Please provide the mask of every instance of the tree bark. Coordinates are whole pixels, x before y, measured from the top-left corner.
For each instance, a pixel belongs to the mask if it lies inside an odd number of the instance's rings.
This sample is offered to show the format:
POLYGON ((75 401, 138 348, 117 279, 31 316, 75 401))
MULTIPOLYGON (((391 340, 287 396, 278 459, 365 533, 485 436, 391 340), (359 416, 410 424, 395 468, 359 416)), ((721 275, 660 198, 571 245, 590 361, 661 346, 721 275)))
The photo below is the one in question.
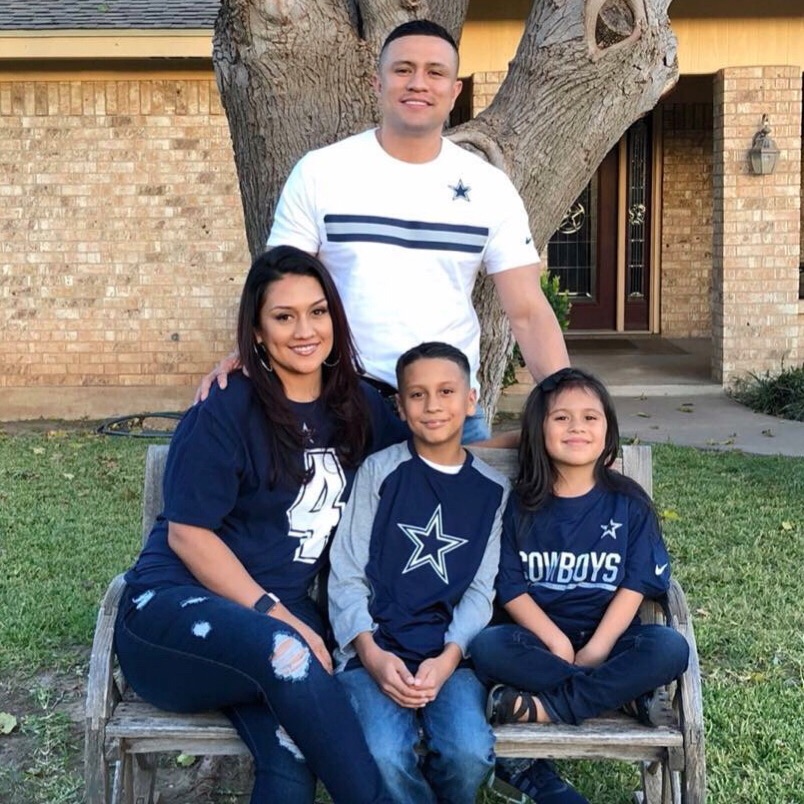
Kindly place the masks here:
MULTIPOLYGON (((482 114, 448 134, 507 171, 530 211, 534 241, 543 248, 568 207, 590 179, 602 159, 632 123, 651 109, 677 78, 676 46, 666 13, 671 0, 534 0, 519 48, 496 98, 482 114)), ((253 256, 262 252, 278 195, 292 166, 304 153, 377 124, 377 111, 371 81, 380 44, 390 28, 406 20, 426 17, 441 23, 458 37, 470 0, 223 0, 214 36, 213 58, 220 91, 230 126, 245 215, 248 243, 253 256)), ((483 278, 476 287, 475 302, 481 322, 481 383, 484 405, 490 418, 496 408, 504 367, 513 342, 489 280, 483 278)))

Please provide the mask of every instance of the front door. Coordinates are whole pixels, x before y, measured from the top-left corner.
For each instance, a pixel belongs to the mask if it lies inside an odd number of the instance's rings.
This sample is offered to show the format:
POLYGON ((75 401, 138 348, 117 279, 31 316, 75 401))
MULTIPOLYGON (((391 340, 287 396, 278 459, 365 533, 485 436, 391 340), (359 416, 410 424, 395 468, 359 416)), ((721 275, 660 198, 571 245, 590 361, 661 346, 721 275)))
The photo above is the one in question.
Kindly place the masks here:
POLYGON ((567 290, 571 296, 570 330, 645 331, 649 330, 650 265, 650 132, 648 119, 643 119, 632 126, 618 145, 607 154, 590 182, 568 211, 548 245, 547 265, 551 273, 558 275, 562 290, 567 290))

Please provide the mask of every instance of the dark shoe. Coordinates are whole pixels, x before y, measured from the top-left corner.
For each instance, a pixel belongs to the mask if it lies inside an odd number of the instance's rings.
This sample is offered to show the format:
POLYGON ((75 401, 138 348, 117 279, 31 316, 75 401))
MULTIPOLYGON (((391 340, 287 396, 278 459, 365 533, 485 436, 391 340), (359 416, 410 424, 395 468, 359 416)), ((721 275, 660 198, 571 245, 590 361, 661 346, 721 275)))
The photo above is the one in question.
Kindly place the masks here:
POLYGON ((535 760, 522 769, 520 760, 512 760, 498 759, 495 768, 495 775, 499 780, 525 794, 536 804, 590 804, 588 800, 558 774, 553 762, 543 759, 535 760))
POLYGON ((664 687, 639 696, 622 707, 622 711, 634 717, 643 725, 656 727, 676 725, 677 720, 667 693, 664 687))
POLYGON ((500 684, 493 686, 487 698, 486 711, 486 718, 490 724, 495 725, 510 723, 535 722, 537 718, 537 710, 534 696, 530 693, 521 691, 509 686, 500 684))

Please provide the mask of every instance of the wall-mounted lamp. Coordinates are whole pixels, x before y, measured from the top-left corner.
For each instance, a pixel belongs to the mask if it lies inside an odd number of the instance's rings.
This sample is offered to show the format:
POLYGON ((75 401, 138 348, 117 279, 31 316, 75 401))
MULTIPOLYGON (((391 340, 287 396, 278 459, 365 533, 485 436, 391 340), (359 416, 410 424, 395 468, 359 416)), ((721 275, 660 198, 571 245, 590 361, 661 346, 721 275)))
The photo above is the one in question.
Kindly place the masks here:
POLYGON ((768 175, 774 172, 779 152, 774 141, 770 136, 771 128, 767 114, 762 115, 762 127, 754 136, 749 154, 753 173, 760 175, 768 175))

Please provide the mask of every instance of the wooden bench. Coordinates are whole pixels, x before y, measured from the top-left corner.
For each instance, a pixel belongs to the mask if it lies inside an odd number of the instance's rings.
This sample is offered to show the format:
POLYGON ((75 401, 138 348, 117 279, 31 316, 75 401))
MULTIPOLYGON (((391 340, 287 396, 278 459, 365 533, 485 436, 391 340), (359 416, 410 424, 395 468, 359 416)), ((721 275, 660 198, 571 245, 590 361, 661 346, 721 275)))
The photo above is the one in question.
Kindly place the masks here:
MULTIPOLYGON (((665 601, 644 603, 640 614, 645 622, 666 622, 683 634, 690 645, 689 669, 668 689, 678 718, 678 727, 649 728, 620 713, 586 721, 582 726, 527 724, 498 726, 495 730, 497 755, 503 757, 615 759, 640 763, 641 785, 633 799, 644 804, 702 804, 706 797, 704 742, 699 664, 691 618, 683 591, 674 579, 665 601)), ((100 606, 90 662, 86 707, 85 763, 86 801, 90 804, 121 802, 128 804, 151 804, 159 798, 155 790, 156 756, 166 751, 198 755, 232 755, 249 753, 226 717, 217 711, 193 715, 164 712, 132 696, 116 666, 113 645, 113 630, 118 604, 125 585, 122 574, 112 581, 100 606)), ((146 539, 156 516, 162 509, 162 480, 168 447, 150 446, 147 453, 143 503, 142 538, 146 539)), ((638 481, 652 494, 652 468, 650 446, 624 446, 621 470, 638 481)), ((475 453, 510 477, 516 470, 513 450, 475 449, 475 453)))

